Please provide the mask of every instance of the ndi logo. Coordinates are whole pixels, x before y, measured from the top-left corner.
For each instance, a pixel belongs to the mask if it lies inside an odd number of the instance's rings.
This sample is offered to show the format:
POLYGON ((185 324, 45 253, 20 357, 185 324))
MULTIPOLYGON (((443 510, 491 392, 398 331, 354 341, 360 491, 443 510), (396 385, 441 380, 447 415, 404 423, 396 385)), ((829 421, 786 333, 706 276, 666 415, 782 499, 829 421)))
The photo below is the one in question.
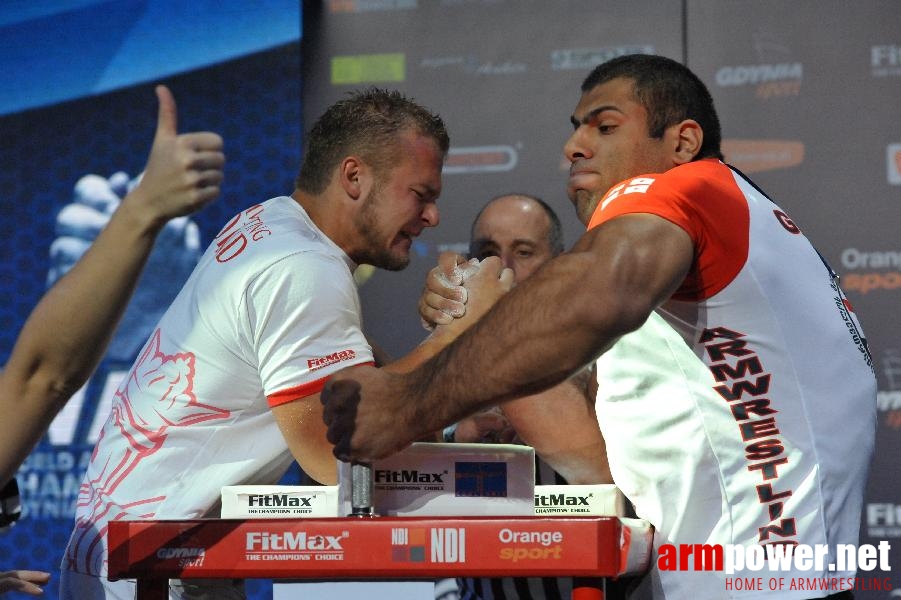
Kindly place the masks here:
POLYGON ((434 563, 466 563, 466 530, 463 528, 431 528, 431 545, 430 560, 434 563))
POLYGON ((397 562, 414 562, 421 563, 426 561, 426 530, 423 528, 392 528, 391 536, 392 554, 392 561, 397 562))

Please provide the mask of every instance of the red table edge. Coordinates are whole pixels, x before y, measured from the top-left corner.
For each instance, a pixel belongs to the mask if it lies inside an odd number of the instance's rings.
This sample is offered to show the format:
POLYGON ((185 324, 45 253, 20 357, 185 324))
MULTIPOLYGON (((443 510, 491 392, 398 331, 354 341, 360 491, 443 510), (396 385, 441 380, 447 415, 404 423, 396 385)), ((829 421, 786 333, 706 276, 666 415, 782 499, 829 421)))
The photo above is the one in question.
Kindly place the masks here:
POLYGON ((160 520, 114 521, 109 524, 109 575, 111 579, 128 578, 160 579, 164 578, 221 577, 251 578, 255 577, 328 580, 373 579, 420 579, 465 576, 523 576, 523 569, 508 571, 498 568, 480 568, 475 565, 445 566, 417 565, 415 574, 409 568, 393 569, 388 565, 351 568, 341 565, 341 570, 332 570, 327 563, 322 571, 302 570, 287 576, 282 571, 270 572, 262 562, 257 572, 250 572, 247 567, 237 569, 208 567, 201 571, 190 569, 156 568, 161 561, 155 557, 160 544, 139 548, 141 535, 165 536, 168 544, 199 537, 223 541, 230 535, 240 536, 249 528, 300 528, 309 530, 338 527, 358 531, 368 528, 379 530, 394 528, 437 528, 444 527, 465 528, 477 536, 482 532, 496 534, 496 527, 513 527, 527 525, 552 527, 576 523, 578 530, 597 544, 598 562, 606 563, 577 571, 530 569, 529 574, 551 576, 614 577, 642 572, 647 569, 651 554, 652 530, 647 521, 614 517, 376 517, 368 519, 353 518, 309 519, 270 519, 226 520, 218 519, 175 521, 160 520))

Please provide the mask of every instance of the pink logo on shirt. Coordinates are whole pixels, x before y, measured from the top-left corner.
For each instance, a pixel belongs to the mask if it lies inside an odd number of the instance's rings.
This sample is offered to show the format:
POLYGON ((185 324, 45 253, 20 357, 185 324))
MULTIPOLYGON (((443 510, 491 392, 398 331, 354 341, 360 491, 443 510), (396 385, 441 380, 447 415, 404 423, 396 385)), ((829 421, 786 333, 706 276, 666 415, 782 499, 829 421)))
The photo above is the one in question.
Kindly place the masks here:
POLYGON ((256 242, 272 234, 262 217, 263 206, 258 204, 237 215, 231 219, 215 238, 216 250, 215 255, 217 262, 224 263, 240 255, 251 241, 256 242))
POLYGON ((122 492, 115 502, 109 499, 136 469, 142 461, 164 447, 170 427, 184 427, 210 420, 228 418, 231 411, 199 403, 193 391, 195 358, 193 353, 164 354, 160 349, 160 332, 156 329, 126 379, 115 394, 111 415, 104 427, 91 460, 91 472, 96 475, 87 483, 81 485, 77 507, 90 513, 80 518, 77 527, 80 531, 78 542, 70 545, 69 562, 73 562, 82 543, 89 544, 86 552, 90 573, 96 573, 96 561, 103 558, 95 554, 97 545, 106 532, 105 524, 98 527, 97 522, 121 518, 127 515, 145 517, 153 516, 156 507, 165 499, 166 495, 150 496, 155 488, 153 479, 144 477, 122 492), (125 444, 117 443, 119 437, 125 444))

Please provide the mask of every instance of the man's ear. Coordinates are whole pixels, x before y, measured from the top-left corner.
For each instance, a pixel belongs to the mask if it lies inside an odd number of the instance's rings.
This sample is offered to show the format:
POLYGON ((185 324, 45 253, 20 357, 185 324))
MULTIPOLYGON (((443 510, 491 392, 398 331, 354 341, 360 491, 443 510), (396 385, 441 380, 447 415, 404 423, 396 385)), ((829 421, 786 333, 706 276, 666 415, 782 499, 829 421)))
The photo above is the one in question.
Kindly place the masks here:
POLYGON ((338 170, 338 177, 339 183, 347 196, 354 200, 358 200, 365 197, 371 184, 371 170, 367 164, 359 157, 351 155, 344 158, 340 164, 338 170))
POLYGON ((673 158, 675 164, 684 164, 693 161, 700 151, 703 143, 703 130, 698 122, 692 119, 687 119, 673 126, 675 136, 675 144, 673 158))

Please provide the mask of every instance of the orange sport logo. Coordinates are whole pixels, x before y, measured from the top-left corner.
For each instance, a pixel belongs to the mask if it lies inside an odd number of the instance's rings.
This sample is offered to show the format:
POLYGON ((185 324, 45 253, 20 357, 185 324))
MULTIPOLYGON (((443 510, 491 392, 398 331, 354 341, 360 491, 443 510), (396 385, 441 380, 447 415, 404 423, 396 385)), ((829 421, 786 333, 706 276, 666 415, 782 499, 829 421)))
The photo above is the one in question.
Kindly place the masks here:
POLYGON ((901 288, 901 251, 894 250, 884 251, 865 250, 851 247, 844 250, 841 255, 841 264, 846 273, 842 275, 841 282, 843 289, 847 292, 851 291, 863 294, 883 290, 895 290, 901 288))
POLYGON ((889 272, 885 273, 873 272, 868 273, 854 273, 843 276, 841 280, 843 289, 847 292, 856 292, 862 294, 866 294, 873 291, 888 290, 895 290, 901 288, 901 272, 889 272))

